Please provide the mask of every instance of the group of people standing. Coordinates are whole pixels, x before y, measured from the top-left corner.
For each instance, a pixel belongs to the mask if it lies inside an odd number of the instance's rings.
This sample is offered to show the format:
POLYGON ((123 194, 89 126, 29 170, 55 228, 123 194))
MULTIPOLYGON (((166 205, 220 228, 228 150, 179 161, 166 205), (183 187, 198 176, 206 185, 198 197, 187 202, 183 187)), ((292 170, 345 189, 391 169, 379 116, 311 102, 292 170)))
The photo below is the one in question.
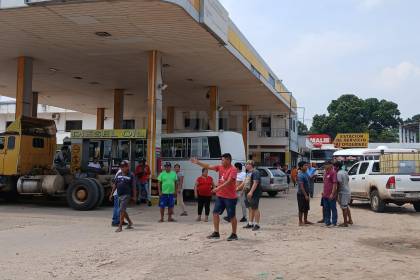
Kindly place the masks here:
MULTIPOLYGON (((260 220, 259 201, 262 194, 262 189, 260 183, 260 173, 256 170, 254 161, 248 161, 245 166, 245 172, 241 163, 232 164, 232 156, 227 153, 222 156, 221 165, 209 165, 194 158, 190 161, 202 168, 202 174, 196 180, 194 191, 198 204, 197 221, 202 221, 203 209, 205 214, 204 221, 209 221, 211 197, 216 196, 213 212, 213 222, 214 230, 207 238, 216 239, 220 238, 219 228, 220 224, 220 217, 226 211, 225 221, 231 223, 232 231, 227 241, 238 240, 237 231, 236 207, 238 199, 242 209, 242 218, 239 222, 248 222, 243 228, 255 231, 260 229, 260 220), (209 169, 218 173, 218 180, 216 184, 208 173, 209 169)), ((133 224, 127 212, 127 207, 130 201, 140 203, 145 198, 150 207, 151 201, 148 184, 150 174, 150 170, 144 161, 137 166, 134 175, 129 171, 129 161, 123 161, 114 179, 110 200, 114 202, 114 212, 112 225, 118 227, 117 232, 121 232, 124 225, 129 229, 133 229, 133 224)), ((158 188, 159 194, 160 222, 164 222, 165 210, 167 209, 168 222, 175 222, 174 215, 175 198, 181 210, 181 216, 188 215, 182 198, 184 176, 177 163, 172 171, 171 163, 167 162, 164 166, 164 170, 158 176, 159 187, 158 188)))
MULTIPOLYGON (((346 170, 341 162, 327 162, 324 166, 325 171, 323 179, 323 189, 321 201, 322 211, 322 219, 317 223, 322 223, 326 226, 332 226, 347 227, 353 224, 353 222, 349 205, 351 201, 351 192, 349 186, 349 177, 346 170), (343 213, 343 223, 338 224, 337 203, 338 201, 343 213)), ((310 200, 313 196, 314 188, 314 183, 316 175, 316 171, 305 162, 300 162, 298 166, 298 175, 297 179, 298 185, 297 194, 297 198, 299 213, 299 226, 314 224, 308 220, 308 215, 310 208, 310 200)))

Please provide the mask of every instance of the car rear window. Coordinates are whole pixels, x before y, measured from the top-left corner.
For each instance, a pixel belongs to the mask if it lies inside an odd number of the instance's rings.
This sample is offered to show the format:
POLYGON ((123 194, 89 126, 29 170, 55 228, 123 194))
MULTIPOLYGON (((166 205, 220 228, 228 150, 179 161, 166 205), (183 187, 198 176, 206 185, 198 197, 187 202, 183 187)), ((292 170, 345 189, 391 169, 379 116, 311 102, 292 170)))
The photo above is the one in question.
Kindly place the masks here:
POLYGON ((269 168, 270 172, 272 173, 274 177, 281 177, 286 176, 286 174, 280 170, 279 170, 275 168, 269 168))

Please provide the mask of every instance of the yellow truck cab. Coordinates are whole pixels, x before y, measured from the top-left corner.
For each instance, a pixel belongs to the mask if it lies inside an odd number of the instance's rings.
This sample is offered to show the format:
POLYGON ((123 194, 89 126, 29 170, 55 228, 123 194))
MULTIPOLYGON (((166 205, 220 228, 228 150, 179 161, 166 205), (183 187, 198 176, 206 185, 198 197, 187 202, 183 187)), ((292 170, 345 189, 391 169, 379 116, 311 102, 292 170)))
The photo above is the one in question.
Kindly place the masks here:
POLYGON ((0 134, 0 176, 15 176, 30 175, 36 173, 43 174, 43 171, 52 169, 53 160, 56 147, 56 127, 54 121, 27 117, 21 117, 11 124, 7 129, 5 133, 0 134))

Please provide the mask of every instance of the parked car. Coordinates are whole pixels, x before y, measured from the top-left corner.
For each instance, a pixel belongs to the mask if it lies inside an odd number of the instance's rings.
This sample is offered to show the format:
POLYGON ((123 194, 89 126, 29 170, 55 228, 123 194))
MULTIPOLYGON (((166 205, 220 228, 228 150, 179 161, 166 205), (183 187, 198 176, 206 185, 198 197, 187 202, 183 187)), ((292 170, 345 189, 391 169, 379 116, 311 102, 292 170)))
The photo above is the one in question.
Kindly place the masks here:
POLYGON ((411 203, 417 212, 420 212, 420 174, 416 173, 383 173, 380 169, 380 162, 377 160, 372 160, 368 161, 361 161, 352 166, 349 171, 351 194, 353 200, 370 200, 371 209, 376 212, 383 212, 387 203, 392 203, 401 206, 407 203, 411 203))
POLYGON ((287 183, 287 174, 280 170, 276 168, 272 167, 259 167, 256 169, 260 172, 261 180, 261 184, 262 190, 263 192, 267 192, 270 197, 275 197, 279 192, 288 190, 289 188, 288 184, 287 183))

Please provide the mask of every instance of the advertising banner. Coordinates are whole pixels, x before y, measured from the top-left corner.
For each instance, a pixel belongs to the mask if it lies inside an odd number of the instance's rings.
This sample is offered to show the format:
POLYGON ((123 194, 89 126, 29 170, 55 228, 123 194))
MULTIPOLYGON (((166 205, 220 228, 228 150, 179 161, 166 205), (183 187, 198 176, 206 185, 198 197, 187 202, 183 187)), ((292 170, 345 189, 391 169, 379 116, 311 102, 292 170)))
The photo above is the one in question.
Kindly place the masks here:
POLYGON ((367 133, 345 133, 341 134, 337 134, 336 139, 335 137, 334 145, 338 148, 368 148, 369 140, 369 134, 367 133))

